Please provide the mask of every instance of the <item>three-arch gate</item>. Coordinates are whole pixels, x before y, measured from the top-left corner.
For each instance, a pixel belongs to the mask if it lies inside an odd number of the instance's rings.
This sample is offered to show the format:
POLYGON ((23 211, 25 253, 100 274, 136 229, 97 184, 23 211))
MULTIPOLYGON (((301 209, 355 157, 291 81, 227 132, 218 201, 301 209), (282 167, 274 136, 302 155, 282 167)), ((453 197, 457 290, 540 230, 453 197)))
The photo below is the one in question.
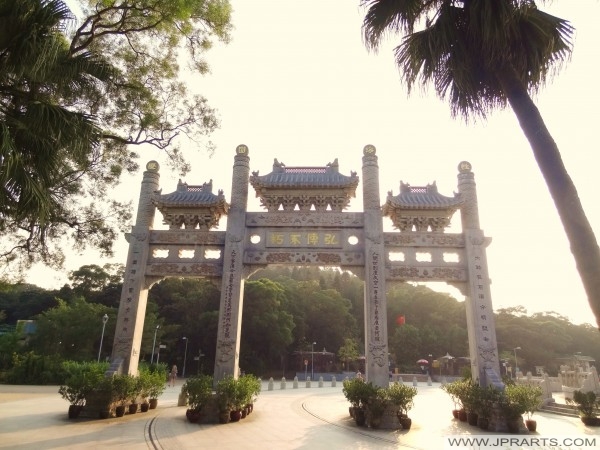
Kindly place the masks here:
POLYGON ((112 353, 112 369, 137 374, 148 290, 152 284, 167 276, 185 276, 221 279, 221 296, 214 377, 216 381, 228 374, 238 377, 238 370, 244 279, 257 268, 271 264, 334 266, 351 271, 364 280, 366 379, 378 386, 386 386, 389 379, 386 304, 386 281, 444 281, 460 289, 466 298, 470 356, 473 377, 482 384, 498 383, 499 363, 485 249, 490 241, 480 228, 474 175, 468 162, 460 162, 458 169, 458 192, 452 198, 439 194, 435 184, 417 188, 401 182, 400 193, 395 196, 390 191, 383 207, 380 200, 378 158, 374 147, 368 144, 363 151, 363 212, 343 212, 358 185, 356 172, 346 176, 339 172, 337 160, 322 167, 288 167, 276 160, 271 173, 260 177, 257 171, 250 174, 248 147, 239 145, 234 160, 230 203, 226 202, 222 191, 212 193, 212 182, 195 187, 180 182, 175 192, 163 195, 159 189, 159 167, 155 161, 148 162, 143 176, 135 225, 127 236, 129 249, 112 353), (251 183, 267 212, 247 212, 248 189, 251 183), (461 214, 462 233, 444 233, 457 209, 461 214), (155 210, 161 211, 169 230, 153 230, 155 210), (226 231, 211 231, 224 213, 228 218, 226 231), (387 215, 398 231, 383 232, 383 221, 387 215))

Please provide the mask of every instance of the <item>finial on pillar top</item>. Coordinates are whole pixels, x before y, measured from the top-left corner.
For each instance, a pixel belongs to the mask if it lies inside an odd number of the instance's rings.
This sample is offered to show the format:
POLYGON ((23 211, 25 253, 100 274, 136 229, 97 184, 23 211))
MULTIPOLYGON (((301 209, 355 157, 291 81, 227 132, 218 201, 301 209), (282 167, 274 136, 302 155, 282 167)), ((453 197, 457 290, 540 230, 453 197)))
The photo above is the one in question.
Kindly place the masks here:
POLYGON ((373 155, 376 153, 376 149, 374 145, 368 144, 363 149, 363 154, 366 155, 373 155))
POLYGON ((160 167, 157 161, 153 160, 150 160, 146 165, 146 170, 149 171, 154 172, 158 172, 160 167))
POLYGON ((472 167, 470 163, 467 161, 461 161, 458 166, 458 168, 459 172, 464 173, 471 172, 472 167))
POLYGON ((248 155, 248 152, 249 150, 247 146, 243 144, 241 144, 236 147, 236 154, 241 155, 248 155))

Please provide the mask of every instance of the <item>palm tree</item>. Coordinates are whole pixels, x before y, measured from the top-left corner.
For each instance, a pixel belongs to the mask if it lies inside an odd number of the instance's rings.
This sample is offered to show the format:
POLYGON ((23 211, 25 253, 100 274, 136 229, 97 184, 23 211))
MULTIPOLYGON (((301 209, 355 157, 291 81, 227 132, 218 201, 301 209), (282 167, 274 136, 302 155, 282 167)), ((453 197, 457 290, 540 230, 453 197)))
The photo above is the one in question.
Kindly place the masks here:
POLYGON ((405 34, 403 40, 394 50, 397 64, 410 92, 416 84, 425 85, 432 82, 438 97, 449 101, 453 116, 485 118, 492 110, 510 105, 515 113, 533 151, 536 160, 546 182, 564 228, 591 308, 600 328, 600 250, 594 233, 586 216, 574 185, 564 165, 558 149, 529 93, 537 91, 554 72, 569 58, 572 48, 573 29, 569 22, 540 11, 533 0, 361 0, 361 6, 368 8, 363 23, 364 38, 368 48, 376 50, 388 32, 405 34))
POLYGON ((67 6, 61 0, 0 0, 0 233, 21 236, 15 248, 2 248, 4 258, 9 261, 18 247, 25 252, 39 251, 49 257, 45 245, 48 237, 63 234, 58 228, 76 226, 71 201, 66 200, 81 191, 80 179, 98 157, 97 148, 101 134, 91 114, 80 110, 81 99, 101 89, 102 82, 113 74, 111 66, 89 53, 69 54, 69 44, 63 33, 65 27, 73 18, 67 6))

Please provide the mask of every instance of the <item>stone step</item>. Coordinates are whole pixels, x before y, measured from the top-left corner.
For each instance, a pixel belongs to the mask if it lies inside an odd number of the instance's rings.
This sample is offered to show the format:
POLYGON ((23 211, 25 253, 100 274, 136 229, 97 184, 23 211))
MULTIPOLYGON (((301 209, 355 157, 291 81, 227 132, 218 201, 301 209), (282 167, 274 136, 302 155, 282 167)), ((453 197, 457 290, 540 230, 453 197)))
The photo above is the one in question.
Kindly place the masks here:
POLYGON ((540 408, 540 411, 550 413, 572 417, 580 417, 576 407, 570 405, 555 403, 550 403, 545 405, 540 408))

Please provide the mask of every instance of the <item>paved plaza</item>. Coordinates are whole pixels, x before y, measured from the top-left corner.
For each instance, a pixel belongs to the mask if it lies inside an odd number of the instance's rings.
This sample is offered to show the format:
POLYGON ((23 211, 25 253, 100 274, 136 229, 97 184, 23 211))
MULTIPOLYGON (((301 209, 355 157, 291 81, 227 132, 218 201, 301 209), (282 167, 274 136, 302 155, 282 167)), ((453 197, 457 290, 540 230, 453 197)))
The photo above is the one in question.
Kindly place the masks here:
MULTIPOLYGON (((315 382, 310 389, 302 383, 294 390, 289 382, 283 391, 276 382, 270 392, 266 382, 251 414, 237 423, 202 425, 188 423, 185 414, 186 408, 176 406, 182 382, 180 379, 177 387, 168 387, 159 400, 158 408, 149 412, 102 420, 78 419, 70 421, 67 417, 68 403, 59 396, 57 386, 22 386, 0 385, 0 448, 15 450, 125 448, 129 450, 228 449, 414 449, 431 450, 443 448, 443 435, 480 435, 491 434, 452 419, 451 411, 453 406, 448 395, 435 382, 431 387, 420 383, 414 407, 409 413, 414 422, 410 431, 373 430, 355 425, 348 412, 349 404, 343 396, 340 381, 335 388, 329 382, 320 388, 315 382)), ((538 432, 528 434, 570 436, 599 435, 600 430, 585 427, 579 419, 545 413, 537 413, 534 417, 538 422, 538 432)))

